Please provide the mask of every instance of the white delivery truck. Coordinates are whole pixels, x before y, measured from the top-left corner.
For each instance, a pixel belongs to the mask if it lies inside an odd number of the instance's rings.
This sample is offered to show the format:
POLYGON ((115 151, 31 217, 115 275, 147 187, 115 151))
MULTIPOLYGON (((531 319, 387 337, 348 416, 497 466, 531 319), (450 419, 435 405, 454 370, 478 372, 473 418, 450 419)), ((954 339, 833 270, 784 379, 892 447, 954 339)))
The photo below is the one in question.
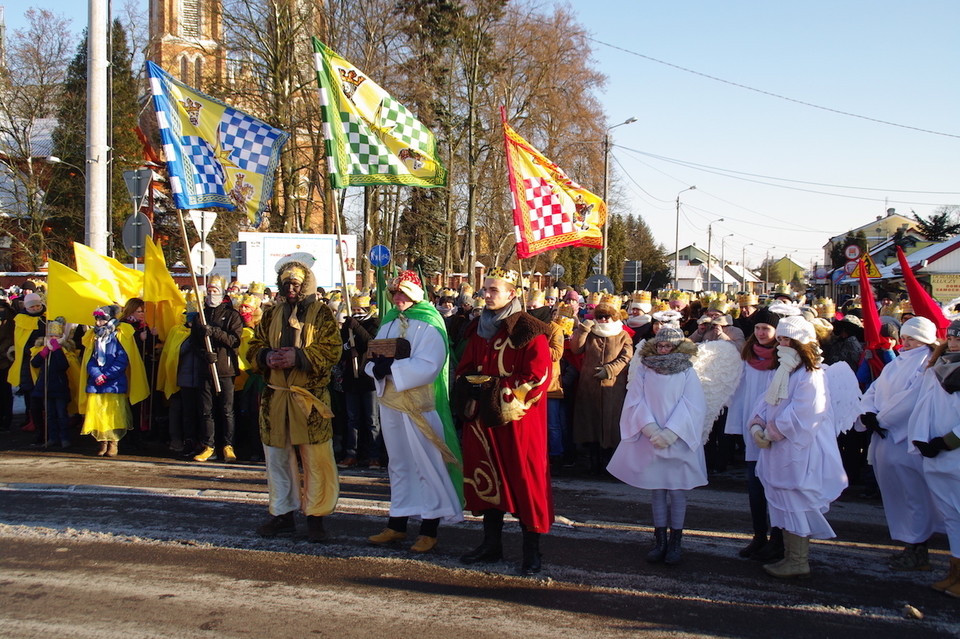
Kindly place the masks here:
POLYGON ((336 235, 317 234, 238 232, 238 243, 245 243, 246 264, 237 265, 237 280, 246 286, 253 282, 263 282, 267 287, 276 288, 277 266, 291 257, 295 258, 311 267, 316 279, 317 285, 329 289, 343 287, 343 281, 340 260, 344 261, 346 272, 346 282, 352 285, 356 283, 357 253, 356 235, 342 235, 339 249, 336 235))

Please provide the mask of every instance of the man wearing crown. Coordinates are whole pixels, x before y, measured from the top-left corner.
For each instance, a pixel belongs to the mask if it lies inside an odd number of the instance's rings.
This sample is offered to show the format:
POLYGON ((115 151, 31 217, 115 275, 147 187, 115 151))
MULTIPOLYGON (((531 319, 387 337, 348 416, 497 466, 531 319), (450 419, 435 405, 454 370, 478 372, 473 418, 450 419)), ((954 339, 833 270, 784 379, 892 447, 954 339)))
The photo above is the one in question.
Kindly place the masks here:
POLYGON ((318 543, 326 539, 323 517, 333 512, 339 496, 338 478, 332 442, 332 415, 328 387, 333 366, 340 360, 342 345, 337 322, 330 308, 317 298, 315 278, 308 266, 296 261, 289 261, 279 266, 278 279, 279 299, 266 309, 250 343, 246 358, 263 373, 267 385, 261 397, 260 434, 264 447, 271 518, 256 529, 263 538, 295 533, 296 528, 294 514, 301 507, 307 518, 309 542, 318 543), (302 465, 302 493, 297 451, 302 465))
POLYGON ((462 521, 462 459, 449 404, 448 379, 449 345, 444 321, 436 307, 427 300, 419 277, 413 271, 402 271, 387 287, 394 305, 385 315, 376 340, 370 342, 369 351, 374 354, 365 366, 366 373, 374 378, 381 411, 381 430, 388 454, 391 498, 387 527, 367 540, 376 545, 392 544, 406 538, 408 518, 416 517, 421 520, 418 537, 410 549, 415 552, 428 552, 436 546, 439 522, 453 523, 462 521))
POLYGON ((547 394, 553 373, 547 325, 524 312, 517 288, 519 277, 515 271, 493 268, 484 281, 484 307, 479 316, 466 328, 467 342, 456 373, 454 402, 463 421, 464 487, 467 508, 483 516, 484 539, 481 545, 460 558, 463 563, 492 563, 502 560, 502 530, 504 513, 513 513, 520 521, 523 537, 521 574, 540 572, 539 536, 549 531, 554 517, 547 447, 547 394))

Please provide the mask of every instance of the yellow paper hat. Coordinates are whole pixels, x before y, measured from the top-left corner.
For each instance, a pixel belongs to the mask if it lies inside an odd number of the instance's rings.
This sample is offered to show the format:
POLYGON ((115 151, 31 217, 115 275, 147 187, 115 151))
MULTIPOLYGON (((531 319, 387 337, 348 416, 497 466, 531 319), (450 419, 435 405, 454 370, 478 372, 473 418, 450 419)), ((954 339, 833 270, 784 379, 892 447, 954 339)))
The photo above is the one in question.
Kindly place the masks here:
POLYGON ((493 267, 487 272, 486 276, 487 278, 498 279, 505 281, 515 286, 517 286, 521 277, 517 271, 500 267, 493 267))

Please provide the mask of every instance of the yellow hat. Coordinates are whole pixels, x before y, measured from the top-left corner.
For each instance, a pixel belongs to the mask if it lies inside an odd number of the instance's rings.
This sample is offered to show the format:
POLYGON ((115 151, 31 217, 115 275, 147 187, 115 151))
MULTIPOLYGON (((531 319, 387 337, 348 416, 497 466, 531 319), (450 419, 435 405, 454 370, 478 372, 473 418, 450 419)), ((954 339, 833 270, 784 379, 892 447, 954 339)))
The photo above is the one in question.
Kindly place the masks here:
POLYGON ((708 304, 708 310, 713 311, 717 311, 721 313, 725 314, 729 312, 730 304, 726 300, 720 299, 712 299, 708 304))
POLYGON ((261 282, 251 282, 248 288, 248 293, 256 295, 260 295, 264 294, 265 290, 265 285, 261 282))
POLYGON ((687 291, 672 290, 669 292, 668 299, 671 301, 679 301, 690 302, 690 295, 687 291))
POLYGON ((588 294, 586 300, 586 304, 591 305, 595 305, 599 304, 601 300, 601 296, 599 292, 592 292, 588 294))
POLYGON ((545 292, 537 288, 532 288, 527 291, 526 300, 526 306, 531 307, 542 306, 545 302, 545 292))
POLYGON ((759 299, 757 295, 752 293, 745 293, 738 296, 737 301, 738 305, 743 306, 755 306, 759 304, 759 299))
POLYGON ((304 267, 295 263, 289 263, 280 270, 279 281, 294 281, 302 283, 306 280, 306 271, 304 267))
POLYGON ((207 279, 206 288, 216 288, 223 293, 225 290, 225 282, 224 278, 220 275, 213 275, 207 279))

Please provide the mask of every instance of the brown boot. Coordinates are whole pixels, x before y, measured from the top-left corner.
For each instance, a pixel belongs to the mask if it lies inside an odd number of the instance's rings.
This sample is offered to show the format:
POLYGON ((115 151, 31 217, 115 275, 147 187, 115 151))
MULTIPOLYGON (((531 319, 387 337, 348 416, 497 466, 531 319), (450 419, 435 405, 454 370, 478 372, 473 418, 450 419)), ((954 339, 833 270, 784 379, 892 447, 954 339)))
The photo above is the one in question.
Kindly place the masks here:
POLYGON ((108 441, 99 441, 99 448, 96 456, 105 456, 108 450, 108 441))
POLYGON ((116 457, 118 454, 118 441, 107 441, 107 449, 105 455, 107 457, 116 457))
MULTIPOLYGON (((944 579, 934 583, 930 586, 939 592, 947 592, 952 588, 957 588, 960 583, 960 558, 954 557, 950 557, 949 570, 947 575, 944 579)), ((954 596, 960 596, 960 593, 948 593, 954 596)))
POLYGON ((808 558, 809 539, 783 530, 783 536, 785 551, 784 560, 771 564, 766 564, 762 567, 769 575, 780 578, 808 578, 810 573, 808 558))

